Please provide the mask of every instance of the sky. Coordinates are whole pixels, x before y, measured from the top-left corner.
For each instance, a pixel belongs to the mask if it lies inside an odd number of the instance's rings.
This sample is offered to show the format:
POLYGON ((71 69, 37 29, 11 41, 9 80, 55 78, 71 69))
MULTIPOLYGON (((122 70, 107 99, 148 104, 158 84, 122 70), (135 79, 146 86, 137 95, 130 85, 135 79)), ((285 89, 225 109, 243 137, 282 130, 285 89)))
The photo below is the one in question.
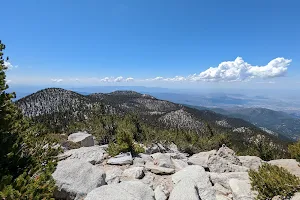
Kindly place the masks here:
POLYGON ((0 39, 6 46, 5 55, 9 56, 7 76, 7 81, 11 87, 29 85, 34 86, 41 85, 58 87, 63 86, 92 86, 119 85, 176 88, 203 88, 252 89, 259 88, 287 90, 300 88, 300 2, 296 0, 281 1, 277 0, 253 0, 249 1, 233 0, 222 1, 180 0, 87 0, 83 1, 75 0, 13 0, 2 0, 0 39))

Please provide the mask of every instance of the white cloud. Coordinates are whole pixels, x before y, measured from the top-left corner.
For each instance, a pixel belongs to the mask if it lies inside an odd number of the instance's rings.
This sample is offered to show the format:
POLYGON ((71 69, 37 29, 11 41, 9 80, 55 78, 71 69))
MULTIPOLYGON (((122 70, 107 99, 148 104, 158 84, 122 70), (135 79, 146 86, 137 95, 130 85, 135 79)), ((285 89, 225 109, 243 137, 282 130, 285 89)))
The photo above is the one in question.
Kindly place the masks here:
POLYGON ((124 81, 124 78, 122 76, 120 76, 116 78, 115 77, 114 82, 120 82, 124 81))
POLYGON ((18 68, 18 65, 15 65, 15 66, 10 63, 9 61, 4 61, 4 66, 7 67, 8 70, 12 70, 13 69, 18 68))
POLYGON ((255 78, 272 78, 282 76, 284 76, 287 71, 288 67, 291 62, 291 60, 283 58, 278 58, 274 59, 264 66, 253 66, 244 61, 241 57, 237 57, 234 61, 228 61, 220 63, 217 67, 211 67, 197 75, 196 74, 189 76, 189 80, 196 81, 202 80, 205 81, 244 81, 248 79, 255 78))
POLYGON ((129 82, 134 81, 134 78, 130 77, 129 77, 124 80, 127 82, 129 82))
POLYGON ((63 81, 63 79, 51 79, 52 83, 53 82, 59 83, 63 81))
POLYGON ((12 82, 12 80, 6 80, 7 85, 8 84, 12 82))
POLYGON ((165 78, 161 77, 157 77, 149 80, 155 80, 153 81, 158 80, 163 80, 165 78))
POLYGON ((166 78, 162 80, 167 81, 176 82, 179 81, 184 81, 187 79, 185 77, 181 76, 176 76, 172 78, 166 78))
MULTIPOLYGON (((285 75, 292 60, 280 57, 272 60, 265 66, 255 66, 248 63, 244 61, 241 57, 237 57, 235 60, 222 62, 216 67, 211 67, 203 71, 198 74, 193 74, 186 76, 165 77, 159 76, 153 78, 135 79, 129 76, 128 78, 122 76, 114 77, 110 77, 98 78, 100 77, 81 78, 51 79, 51 81, 58 83, 64 81, 66 84, 68 81, 73 82, 79 82, 85 84, 115 83, 137 82, 196 82, 200 81, 217 82, 226 82, 245 81, 249 81, 255 79, 256 83, 270 84, 274 84, 275 82, 269 80, 272 78, 283 76, 285 75)), ((7 66, 11 67, 11 63, 6 63, 7 66)))

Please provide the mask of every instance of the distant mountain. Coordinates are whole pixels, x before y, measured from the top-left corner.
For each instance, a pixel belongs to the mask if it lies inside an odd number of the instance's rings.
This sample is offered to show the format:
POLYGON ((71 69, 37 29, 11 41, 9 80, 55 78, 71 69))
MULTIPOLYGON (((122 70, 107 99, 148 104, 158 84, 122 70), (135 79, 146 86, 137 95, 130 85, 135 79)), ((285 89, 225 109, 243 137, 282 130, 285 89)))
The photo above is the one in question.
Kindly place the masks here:
POLYGON ((218 113, 232 117, 240 118, 252 123, 257 126, 262 128, 265 131, 271 134, 284 136, 293 140, 298 140, 300 137, 300 119, 290 115, 284 112, 271 110, 264 108, 242 108, 238 107, 228 108, 207 108, 199 106, 190 106, 196 108, 200 110, 206 110, 208 109, 218 113))
POLYGON ((35 93, 16 101, 16 105, 20 108, 25 115, 34 121, 43 124, 48 127, 53 131, 58 133, 62 133, 72 127, 75 122, 93 121, 94 125, 99 123, 99 116, 106 116, 113 115, 121 117, 130 114, 135 114, 141 122, 151 127, 162 130, 192 131, 197 133, 201 137, 212 135, 212 131, 217 134, 222 133, 231 134, 232 142, 245 148, 249 142, 255 142, 257 137, 261 138, 262 136, 268 138, 279 145, 285 144, 277 137, 242 119, 227 116, 208 110, 201 110, 163 100, 158 99, 150 95, 131 91, 116 91, 109 93, 95 93, 87 95, 83 95, 75 92, 58 88, 48 88, 35 93))

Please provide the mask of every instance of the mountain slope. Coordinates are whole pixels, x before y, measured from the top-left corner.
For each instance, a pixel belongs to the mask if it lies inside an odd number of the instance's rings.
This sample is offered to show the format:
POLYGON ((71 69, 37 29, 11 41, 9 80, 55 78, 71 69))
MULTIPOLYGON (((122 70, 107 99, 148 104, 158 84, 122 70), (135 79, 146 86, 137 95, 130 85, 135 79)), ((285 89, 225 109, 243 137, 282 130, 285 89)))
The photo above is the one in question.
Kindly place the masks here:
POLYGON ((239 118, 247 121, 255 125, 272 134, 281 136, 289 138, 293 140, 298 140, 300 137, 300 119, 293 117, 285 112, 277 111, 272 110, 264 108, 245 108, 235 107, 226 109, 218 108, 207 108, 199 106, 190 106, 196 108, 200 110, 211 110, 217 113, 231 117, 239 118))
POLYGON ((110 93, 98 93, 87 95, 82 95, 75 92, 57 88, 48 88, 40 91, 16 101, 17 105, 27 117, 31 118, 35 122, 43 124, 51 130, 58 133, 66 133, 77 122, 81 124, 79 128, 89 128, 94 127, 94 131, 98 132, 104 129, 114 129, 115 124, 113 116, 118 116, 122 118, 129 114, 135 114, 139 121, 153 129, 166 130, 173 130, 174 133, 195 132, 200 137, 206 137, 215 134, 226 133, 231 135, 233 141, 244 148, 246 148, 249 141, 256 141, 256 138, 262 136, 268 138, 274 143, 281 144, 281 142, 278 138, 273 136, 244 120, 219 114, 215 112, 207 110, 200 110, 167 101, 157 99, 151 96, 131 91, 118 91, 110 93), (112 122, 103 126, 103 120, 112 122), (108 118, 104 116, 112 116, 108 118))

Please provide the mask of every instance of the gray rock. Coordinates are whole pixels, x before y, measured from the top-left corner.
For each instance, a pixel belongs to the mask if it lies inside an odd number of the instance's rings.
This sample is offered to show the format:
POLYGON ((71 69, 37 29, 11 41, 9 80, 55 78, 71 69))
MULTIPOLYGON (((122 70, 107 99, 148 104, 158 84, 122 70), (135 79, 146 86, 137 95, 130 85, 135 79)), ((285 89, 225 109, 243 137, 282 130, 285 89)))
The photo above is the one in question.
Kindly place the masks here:
POLYGON ((188 163, 182 160, 178 159, 171 159, 173 164, 175 167, 176 171, 178 171, 188 166, 188 163))
POLYGON ((245 180, 249 180, 249 176, 247 172, 239 172, 221 173, 216 173, 210 172, 209 175, 211 181, 214 185, 219 184, 223 186, 224 188, 229 189, 230 189, 229 180, 232 179, 245 180))
POLYGON ((114 165, 121 165, 132 164, 133 160, 132 156, 130 152, 126 152, 128 153, 123 153, 109 159, 108 158, 107 164, 114 165))
POLYGON ((139 158, 140 158, 144 160, 144 162, 153 161, 153 159, 150 155, 141 153, 138 154, 139 158))
POLYGON ((274 200, 283 200, 283 197, 279 195, 275 196, 271 199, 274 200))
POLYGON ((145 164, 145 162, 142 158, 136 157, 133 159, 133 165, 136 166, 144 166, 145 164))
POLYGON ((162 185, 158 185, 155 189, 154 191, 155 195, 155 200, 166 200, 168 199, 168 195, 165 191, 165 189, 162 185))
POLYGON ((94 140, 92 135, 87 133, 88 132, 78 132, 76 133, 70 134, 68 137, 68 141, 71 141, 79 144, 83 147, 95 146, 94 145, 94 140))
POLYGON ((207 165, 209 157, 215 154, 216 154, 217 151, 215 150, 210 150, 212 151, 205 152, 201 152, 197 154, 195 154, 188 158, 188 164, 193 165, 198 165, 206 168, 208 167, 207 165))
POLYGON ((56 183, 57 188, 54 193, 54 197, 58 199, 67 199, 67 200, 83 198, 87 193, 91 191, 95 188, 99 187, 105 184, 105 173, 102 169, 82 160, 72 159, 74 160, 66 160, 58 162, 55 172, 52 175, 56 183))
POLYGON ((183 160, 187 162, 188 158, 189 155, 186 153, 177 152, 175 153, 165 153, 168 155, 172 158, 175 159, 179 159, 183 160))
POLYGON ((122 176, 129 177, 127 178, 139 179, 143 178, 145 174, 144 173, 144 167, 133 167, 131 168, 125 169, 123 172, 122 176))
POLYGON ((161 153, 165 153, 166 152, 166 148, 162 145, 163 144, 157 143, 157 147, 158 146, 161 153))
POLYGON ((154 200, 154 193, 150 187, 144 184, 139 181, 126 181, 118 184, 115 184, 107 185, 97 188, 92 191, 86 196, 85 200, 138 200, 154 200))
POLYGON ((296 176, 300 178, 300 163, 298 162, 294 159, 280 159, 278 160, 272 160, 268 162, 269 164, 276 165, 280 167, 282 167, 289 171, 290 173, 295 175, 296 176))
POLYGON ((249 180, 229 179, 229 184, 231 188, 233 194, 233 198, 236 199, 248 200, 252 200, 256 198, 256 194, 251 190, 251 185, 249 180))
POLYGON ((260 158, 256 156, 240 156, 238 157, 243 166, 253 170, 258 170, 258 168, 262 165, 264 161, 260 158))
POLYGON ((156 144, 152 144, 151 146, 146 148, 145 151, 146 154, 151 154, 160 152, 159 146, 156 144))
POLYGON ((300 192, 296 192, 298 193, 295 193, 291 199, 292 200, 300 200, 300 192))
POLYGON ((78 159, 84 161, 89 162, 92 164, 98 164, 102 162, 106 157, 107 155, 105 151, 99 146, 92 146, 90 147, 82 147, 78 149, 75 149, 69 150, 58 156, 59 161, 60 160, 65 159, 78 159))
MULTIPOLYGON (((209 176, 205 171, 203 167, 196 165, 190 165, 185 168, 179 171, 172 175, 172 180, 176 188, 176 184, 183 180, 188 179, 191 181, 185 183, 195 183, 198 191, 198 193, 201 199, 212 200, 210 199, 215 199, 215 191, 210 181, 209 176)), ((195 187, 192 185, 190 185, 190 187, 195 187)))
POLYGON ((105 180, 107 184, 112 184, 119 183, 123 172, 120 168, 116 167, 113 168, 106 171, 106 178, 105 180))
POLYGON ((154 184, 155 181, 154 180, 155 178, 153 173, 149 172, 145 172, 145 175, 141 181, 145 184, 149 185, 151 188, 155 188, 154 186, 155 182, 154 184))
POLYGON ((179 152, 177 145, 172 142, 169 146, 168 149, 169 147, 169 152, 171 152, 175 153, 179 152))
POLYGON ((164 153, 168 151, 166 149, 162 144, 158 143, 152 143, 151 146, 145 148, 145 153, 148 154, 160 153, 164 153))
POLYGON ((160 167, 149 162, 147 164, 146 162, 145 168, 155 174, 161 174, 159 175, 169 174, 173 174, 175 171, 175 169, 173 168, 160 167))
POLYGON ((100 145, 100 146, 103 150, 107 151, 108 147, 108 144, 104 144, 106 145, 100 145))
POLYGON ((218 183, 215 183, 217 184, 213 184, 215 185, 213 186, 216 192, 216 199, 219 200, 232 200, 233 198, 233 196, 231 190, 228 189, 224 187, 218 183))
POLYGON ((201 199, 199 197, 197 186, 197 185, 193 179, 183 179, 176 184, 170 195, 169 200, 200 200, 203 199, 205 199, 201 197, 201 199))
POLYGON ((161 153, 154 153, 156 154, 152 154, 151 157, 153 158, 153 162, 155 166, 156 165, 160 167, 168 168, 172 168, 174 169, 175 167, 171 160, 171 159, 170 155, 161 153))
POLYGON ((239 159, 235 154, 234 151, 225 146, 224 146, 220 148, 216 154, 209 157, 207 164, 208 167, 211 172, 217 172, 221 173, 226 172, 245 172, 249 170, 249 168, 242 166, 242 164, 239 159))

